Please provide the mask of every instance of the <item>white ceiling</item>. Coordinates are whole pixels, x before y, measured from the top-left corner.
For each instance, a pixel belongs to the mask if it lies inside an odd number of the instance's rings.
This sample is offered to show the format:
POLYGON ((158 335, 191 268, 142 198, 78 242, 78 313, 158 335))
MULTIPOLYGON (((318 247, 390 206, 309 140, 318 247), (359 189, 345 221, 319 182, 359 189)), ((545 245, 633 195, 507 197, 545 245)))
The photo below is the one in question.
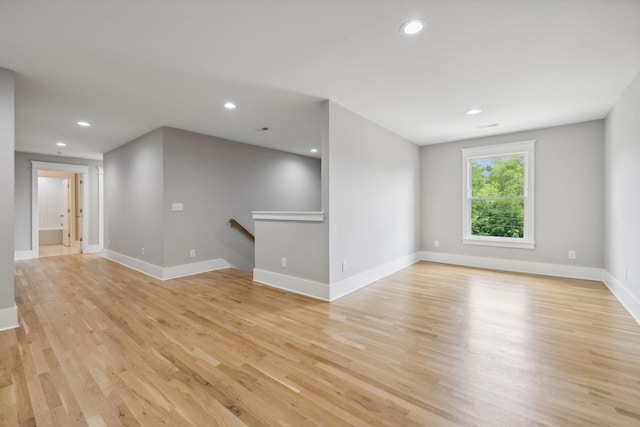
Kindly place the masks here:
POLYGON ((170 126, 307 155, 320 139, 319 106, 322 99, 330 99, 417 144, 429 144, 603 118, 640 70, 640 0, 298 0, 50 1, 0 1, 0 67, 16 70, 16 150, 94 158, 159 126, 170 126), (407 37, 399 32, 401 24, 412 17, 424 18, 429 28, 419 36, 407 37), (225 101, 234 100, 239 108, 230 112, 222 107, 225 101), (473 117, 464 114, 470 108, 481 108, 484 112, 473 117), (76 126, 78 119, 92 122, 90 129, 76 126), (499 122, 499 127, 479 130, 476 126, 499 122), (54 144, 62 140, 69 145, 61 149, 54 144), (256 131, 266 125, 270 131, 256 131))

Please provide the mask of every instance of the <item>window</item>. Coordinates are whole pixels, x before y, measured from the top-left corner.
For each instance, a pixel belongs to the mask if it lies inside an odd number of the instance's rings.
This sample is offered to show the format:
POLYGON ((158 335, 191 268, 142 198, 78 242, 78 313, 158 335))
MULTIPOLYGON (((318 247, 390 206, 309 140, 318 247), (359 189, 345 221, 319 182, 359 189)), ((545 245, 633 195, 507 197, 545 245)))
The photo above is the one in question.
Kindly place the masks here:
POLYGON ((534 249, 534 149, 535 141, 520 142, 472 148, 462 150, 463 168, 463 244, 469 244, 534 249))

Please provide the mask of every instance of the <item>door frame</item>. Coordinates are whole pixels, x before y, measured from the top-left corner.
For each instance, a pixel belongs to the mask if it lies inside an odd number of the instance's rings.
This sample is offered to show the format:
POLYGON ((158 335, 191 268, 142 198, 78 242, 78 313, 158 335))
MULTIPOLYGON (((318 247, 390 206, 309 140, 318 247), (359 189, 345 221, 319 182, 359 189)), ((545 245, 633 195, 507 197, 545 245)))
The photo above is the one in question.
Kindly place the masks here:
MULTIPOLYGON (((71 201, 72 197, 71 195, 70 178, 62 178, 63 185, 64 187, 63 191, 64 209, 64 219, 62 225, 62 243, 63 247, 66 246, 71 247, 72 243, 71 234, 71 219, 72 215, 71 208, 71 201), (65 240, 69 244, 65 244, 65 240), (66 229, 64 228, 66 223, 66 229)), ((74 174, 74 179, 76 175, 74 174)), ((75 215, 75 212, 72 213, 75 215)))
POLYGON ((43 170, 65 172, 73 173, 82 175, 82 213, 82 239, 80 249, 82 253, 86 252, 88 244, 89 216, 89 183, 88 179, 89 173, 89 166, 55 163, 36 161, 31 161, 32 167, 32 192, 31 211, 32 217, 31 221, 32 245, 32 258, 39 258, 39 217, 38 194, 38 174, 39 170, 43 170))

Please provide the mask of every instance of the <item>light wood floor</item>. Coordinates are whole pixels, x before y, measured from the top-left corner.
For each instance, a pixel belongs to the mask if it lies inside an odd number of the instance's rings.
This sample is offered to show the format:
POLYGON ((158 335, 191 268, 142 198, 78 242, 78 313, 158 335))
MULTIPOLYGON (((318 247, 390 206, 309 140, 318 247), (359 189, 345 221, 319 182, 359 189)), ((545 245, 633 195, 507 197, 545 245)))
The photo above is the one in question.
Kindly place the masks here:
POLYGON ((71 246, 57 245, 43 245, 39 246, 39 257, 58 256, 76 254, 80 254, 80 246, 78 241, 75 241, 71 246))
POLYGON ((494 272, 422 262, 329 304, 254 284, 247 273, 228 269, 163 283, 94 255, 74 255, 17 262, 16 292, 21 328, 0 333, 0 426, 158 425, 409 426, 473 425, 482 426, 580 426, 585 425, 640 426, 640 328, 601 283, 494 272))

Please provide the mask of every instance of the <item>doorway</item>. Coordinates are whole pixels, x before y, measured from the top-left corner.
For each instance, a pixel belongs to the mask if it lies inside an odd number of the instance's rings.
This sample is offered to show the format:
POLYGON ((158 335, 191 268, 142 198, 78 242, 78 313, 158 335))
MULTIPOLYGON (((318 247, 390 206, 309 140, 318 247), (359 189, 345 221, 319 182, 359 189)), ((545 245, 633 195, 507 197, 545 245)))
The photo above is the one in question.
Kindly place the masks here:
POLYGON ((81 253, 81 247, 80 243, 83 239, 82 220, 83 212, 82 207, 82 179, 80 174, 60 171, 38 170, 38 212, 39 256, 55 256, 81 253))
POLYGON ((85 236, 88 226, 88 178, 89 166, 84 166, 32 161, 32 256, 36 258, 43 256, 60 255, 86 252, 87 246, 87 240, 85 236))

